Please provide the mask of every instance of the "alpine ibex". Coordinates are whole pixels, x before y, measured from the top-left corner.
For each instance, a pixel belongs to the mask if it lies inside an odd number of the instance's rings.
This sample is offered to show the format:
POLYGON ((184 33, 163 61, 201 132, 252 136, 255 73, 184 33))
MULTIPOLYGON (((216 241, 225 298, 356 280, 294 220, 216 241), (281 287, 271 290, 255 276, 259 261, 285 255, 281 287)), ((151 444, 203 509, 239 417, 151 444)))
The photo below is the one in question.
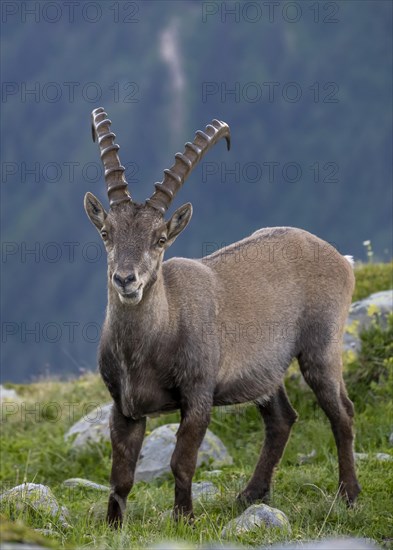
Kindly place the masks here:
POLYGON ((108 304, 99 349, 99 371, 114 401, 111 419, 112 469, 107 519, 110 524, 121 524, 145 430, 146 415, 181 409, 181 421, 171 465, 175 480, 174 517, 192 516, 191 484, 196 465, 197 453, 208 426, 212 406, 254 402, 262 415, 266 430, 265 442, 254 475, 239 497, 242 502, 249 503, 268 497, 273 470, 282 456, 291 428, 297 416, 286 395, 282 379, 292 359, 297 358, 302 372, 330 421, 338 450, 340 492, 351 505, 360 491, 354 467, 352 422, 353 406, 347 395, 342 375, 341 345, 343 332, 354 286, 353 266, 335 248, 304 230, 286 227, 260 229, 250 236, 201 259, 174 258, 163 262, 164 253, 190 221, 193 207, 188 203, 177 209, 168 222, 163 216, 183 183, 206 152, 223 137, 230 148, 229 125, 216 120, 197 133, 194 142, 186 143, 184 154, 177 153, 174 165, 165 171, 163 182, 155 184, 155 192, 143 205, 133 201, 129 193, 109 121, 103 107, 93 110, 93 139, 98 139, 110 206, 108 213, 92 193, 85 195, 85 210, 104 241, 108 259, 108 304))

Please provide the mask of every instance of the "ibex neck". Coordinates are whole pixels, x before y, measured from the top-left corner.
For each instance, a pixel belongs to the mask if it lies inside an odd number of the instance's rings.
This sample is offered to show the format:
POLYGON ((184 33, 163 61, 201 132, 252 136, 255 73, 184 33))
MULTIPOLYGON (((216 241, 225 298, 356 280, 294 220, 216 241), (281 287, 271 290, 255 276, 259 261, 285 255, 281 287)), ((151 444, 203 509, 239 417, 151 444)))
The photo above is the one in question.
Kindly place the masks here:
POLYGON ((122 324, 123 328, 126 326, 133 330, 137 329, 145 331, 157 331, 168 325, 169 319, 169 311, 167 297, 163 277, 160 270, 156 281, 144 294, 140 303, 134 306, 127 305, 121 302, 117 293, 112 286, 110 280, 108 280, 108 298, 107 321, 110 325, 122 324))

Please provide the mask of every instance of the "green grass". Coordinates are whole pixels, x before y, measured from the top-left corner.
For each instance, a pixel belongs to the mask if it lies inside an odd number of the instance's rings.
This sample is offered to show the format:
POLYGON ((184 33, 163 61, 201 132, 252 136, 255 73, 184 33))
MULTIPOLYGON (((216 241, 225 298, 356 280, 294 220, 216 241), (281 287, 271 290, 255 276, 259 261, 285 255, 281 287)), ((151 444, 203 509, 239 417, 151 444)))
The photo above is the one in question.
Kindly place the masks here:
POLYGON ((374 263, 355 265, 356 287, 353 297, 353 301, 361 300, 373 293, 393 288, 393 262, 388 263, 374 263))
MULTIPOLYGON (((97 375, 90 374, 76 380, 67 382, 44 380, 34 384, 13 386, 23 400, 14 410, 3 405, 0 476, 3 488, 9 488, 26 481, 49 485, 59 502, 69 508, 71 528, 66 530, 57 522, 32 510, 23 513, 3 506, 2 540, 44 540, 30 528, 51 528, 56 534, 48 540, 54 548, 107 548, 148 547, 163 540, 177 540, 183 544, 196 545, 219 540, 222 527, 240 512, 235 505, 235 496, 250 476, 258 456, 263 436, 262 422, 253 406, 218 409, 214 411, 210 429, 223 440, 234 460, 233 465, 222 468, 222 475, 211 479, 221 491, 215 500, 195 503, 196 521, 194 526, 173 523, 165 513, 172 506, 174 489, 172 478, 136 485, 129 498, 127 518, 122 531, 111 531, 104 523, 106 497, 92 490, 64 488, 62 481, 70 477, 82 477, 108 485, 110 466, 110 445, 103 443, 84 452, 75 452, 63 438, 65 431, 83 414, 85 405, 109 401, 107 390, 97 375)), ((329 424, 316 402, 312 392, 304 385, 294 365, 287 378, 287 393, 300 416, 275 476, 270 504, 286 513, 293 531, 289 536, 273 530, 260 529, 230 541, 237 544, 264 545, 288 539, 300 540, 349 535, 374 539, 389 548, 393 531, 393 464, 372 459, 359 461, 357 469, 362 491, 356 507, 349 511, 337 496, 337 463, 335 446, 329 424), (314 449, 318 454, 308 463, 299 465, 299 455, 308 453, 314 449)), ((363 336, 363 354, 345 367, 348 391, 356 406, 356 451, 371 453, 381 452, 393 454, 388 438, 393 428, 392 322, 385 331, 375 326, 363 336)), ((371 282, 374 276, 367 265, 357 271, 357 284, 374 292, 371 282)), ((148 420, 148 430, 165 423, 178 421, 178 414, 148 420)), ((195 481, 208 479, 209 466, 197 470, 195 481)))

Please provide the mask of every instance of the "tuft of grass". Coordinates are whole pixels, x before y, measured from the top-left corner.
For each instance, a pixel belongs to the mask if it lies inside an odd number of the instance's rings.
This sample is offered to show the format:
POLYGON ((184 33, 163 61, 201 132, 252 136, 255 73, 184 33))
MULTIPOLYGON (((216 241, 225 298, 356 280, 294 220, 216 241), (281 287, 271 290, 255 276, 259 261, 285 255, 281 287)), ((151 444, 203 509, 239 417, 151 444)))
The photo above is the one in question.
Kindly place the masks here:
POLYGON ((35 531, 29 527, 21 520, 12 521, 2 514, 0 516, 0 541, 6 542, 33 544, 40 545, 46 548, 55 548, 54 542, 45 537, 41 534, 35 531))

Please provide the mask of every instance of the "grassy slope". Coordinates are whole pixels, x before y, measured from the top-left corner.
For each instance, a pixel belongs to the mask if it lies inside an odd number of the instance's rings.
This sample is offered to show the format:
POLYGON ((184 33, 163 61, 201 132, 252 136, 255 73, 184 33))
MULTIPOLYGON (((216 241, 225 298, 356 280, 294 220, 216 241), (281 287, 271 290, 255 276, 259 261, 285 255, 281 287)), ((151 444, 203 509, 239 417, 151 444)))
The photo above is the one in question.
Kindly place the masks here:
MULTIPOLYGON (((233 466, 224 468, 222 475, 214 480, 221 491, 220 497, 212 502, 196 503, 197 522, 194 528, 183 525, 174 525, 163 513, 171 507, 173 496, 173 479, 137 484, 129 499, 128 520, 122 532, 111 532, 100 519, 105 509, 105 498, 93 491, 63 488, 60 482, 70 477, 84 477, 107 485, 110 466, 110 446, 104 444, 85 452, 75 453, 63 439, 64 431, 85 412, 85 404, 108 402, 108 394, 98 376, 91 374, 71 382, 44 381, 32 385, 14 386, 23 399, 16 412, 3 408, 1 478, 3 487, 8 488, 25 481, 48 484, 60 502, 70 509, 72 528, 66 532, 55 522, 33 513, 24 516, 6 509, 2 512, 13 520, 17 517, 33 527, 52 527, 57 533, 55 547, 79 547, 120 548, 150 545, 161 540, 175 539, 196 543, 219 540, 221 527, 238 514, 234 504, 234 497, 250 475, 257 458, 263 435, 263 427, 253 406, 219 409, 214 412, 210 428, 223 439, 234 459, 233 466)), ((300 417, 294 428, 282 462, 275 476, 271 504, 286 513, 292 526, 291 539, 304 539, 340 535, 352 535, 370 537, 386 544, 393 531, 393 464, 372 459, 359 462, 358 472, 363 491, 355 510, 349 510, 336 498, 337 468, 335 447, 329 425, 311 393, 302 383, 298 375, 292 373, 287 380, 288 393, 300 417), (315 448, 317 456, 308 464, 298 465, 298 454, 310 453, 315 448)), ((387 359, 392 352, 388 345, 388 336, 377 329, 366 338, 367 355, 348 367, 348 386, 350 394, 356 405, 356 452, 393 452, 388 441, 393 426, 392 385, 392 359, 387 359), (377 370, 382 377, 378 384, 369 380, 368 374, 377 370)), ((391 265, 358 267, 356 300, 372 292, 391 287, 391 265)), ((244 544, 266 544, 283 539, 286 535, 262 529, 232 541, 244 544)), ((177 414, 149 420, 149 430, 161 424, 178 420, 177 414)), ((195 480, 207 479, 208 467, 202 467, 196 474, 195 480)), ((9 539, 11 528, 8 522, 2 532, 9 539)))

